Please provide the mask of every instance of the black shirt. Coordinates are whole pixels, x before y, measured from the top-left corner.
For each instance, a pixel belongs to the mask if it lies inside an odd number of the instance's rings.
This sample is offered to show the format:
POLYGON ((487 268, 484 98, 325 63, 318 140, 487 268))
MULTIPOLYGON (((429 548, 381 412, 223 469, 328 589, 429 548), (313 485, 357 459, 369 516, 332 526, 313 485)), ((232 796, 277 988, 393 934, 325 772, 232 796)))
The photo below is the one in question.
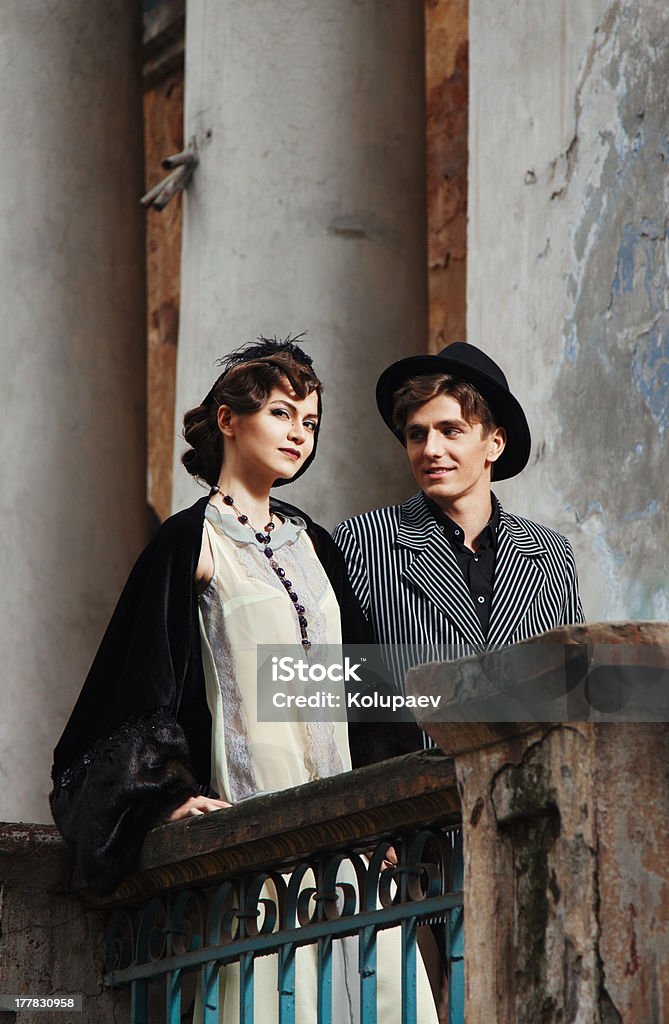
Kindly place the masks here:
POLYGON ((435 502, 428 498, 427 503, 452 548, 470 592, 484 637, 487 636, 492 596, 499 521, 499 504, 495 496, 491 493, 492 515, 488 523, 477 539, 477 550, 473 551, 464 544, 464 530, 444 513, 435 502))

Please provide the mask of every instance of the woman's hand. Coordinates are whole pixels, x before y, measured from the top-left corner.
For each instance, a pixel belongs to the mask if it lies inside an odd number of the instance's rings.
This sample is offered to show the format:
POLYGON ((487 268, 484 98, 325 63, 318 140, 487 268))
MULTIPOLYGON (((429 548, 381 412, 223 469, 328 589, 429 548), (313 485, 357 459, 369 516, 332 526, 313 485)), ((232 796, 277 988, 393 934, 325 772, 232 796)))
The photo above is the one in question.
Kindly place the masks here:
MULTIPOLYGON (((389 846, 386 851, 385 857, 381 866, 383 871, 384 870, 398 866, 398 859, 394 846, 389 846)), ((370 862, 375 851, 374 847, 364 850, 363 854, 370 862)))
POLYGON ((231 804, 223 800, 197 795, 189 798, 181 805, 174 810, 168 819, 170 822, 180 820, 188 817, 201 815, 222 809, 231 807, 231 804))

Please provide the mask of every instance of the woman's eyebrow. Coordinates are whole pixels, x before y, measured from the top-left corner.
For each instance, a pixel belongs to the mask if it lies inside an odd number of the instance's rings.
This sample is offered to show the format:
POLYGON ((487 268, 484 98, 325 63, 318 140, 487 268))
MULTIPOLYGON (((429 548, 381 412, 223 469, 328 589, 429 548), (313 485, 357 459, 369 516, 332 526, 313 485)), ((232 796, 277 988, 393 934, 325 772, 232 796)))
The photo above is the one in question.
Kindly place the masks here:
MULTIPOLYGON (((276 399, 269 403, 271 407, 279 405, 286 407, 293 413, 297 413, 297 408, 291 401, 284 399, 276 399)), ((302 418, 308 418, 316 420, 319 418, 317 412, 312 413, 308 413, 302 418)))

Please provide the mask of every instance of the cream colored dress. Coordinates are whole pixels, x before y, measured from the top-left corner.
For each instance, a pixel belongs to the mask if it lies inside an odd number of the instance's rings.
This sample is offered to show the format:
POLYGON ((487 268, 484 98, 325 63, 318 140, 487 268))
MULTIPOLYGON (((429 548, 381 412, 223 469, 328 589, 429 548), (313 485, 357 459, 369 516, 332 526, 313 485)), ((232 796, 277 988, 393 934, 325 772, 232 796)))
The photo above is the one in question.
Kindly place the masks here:
MULTIPOLYGON (((232 804, 261 793, 285 789, 351 769, 346 722, 262 722, 257 716, 257 643, 280 646, 282 655, 289 644, 302 653, 300 630, 294 605, 251 529, 209 504, 204 525, 215 567, 212 579, 198 599, 204 672, 212 724, 212 789, 232 804)), ((341 644, 340 615, 336 597, 306 531, 305 523, 297 518, 278 525, 271 537, 271 547, 305 610, 313 657, 321 644, 341 644)), ((357 1024, 359 1017, 357 939, 336 941, 333 961, 333 1009, 335 1024, 357 1024)), ((399 930, 378 935, 378 1020, 388 1024, 400 1020, 399 963, 399 930)), ((296 1024, 311 1024, 315 1019, 317 983, 315 946, 298 948, 296 959, 296 1024)), ((264 956, 255 959, 255 1021, 270 1024, 278 1019, 277 956, 264 956)), ((220 971, 222 1022, 238 1020, 238 966, 220 971)), ((430 1024, 437 1019, 423 966, 419 963, 419 1023, 430 1024)))

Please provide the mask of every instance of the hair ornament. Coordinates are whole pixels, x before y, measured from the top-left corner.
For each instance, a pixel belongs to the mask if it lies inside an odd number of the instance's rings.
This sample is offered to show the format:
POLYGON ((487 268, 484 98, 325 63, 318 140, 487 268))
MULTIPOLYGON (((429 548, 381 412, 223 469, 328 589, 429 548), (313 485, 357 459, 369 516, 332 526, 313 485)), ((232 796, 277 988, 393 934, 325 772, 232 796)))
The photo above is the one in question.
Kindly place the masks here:
POLYGON ((313 367, 313 359, 296 344, 305 340, 306 331, 293 336, 289 333, 284 339, 278 339, 275 335, 269 339, 260 334, 255 342, 247 342, 215 361, 215 364, 223 369, 203 401, 203 405, 207 404, 211 399, 216 388, 224 376, 233 368, 248 362, 263 360, 280 355, 285 355, 291 358, 295 363, 309 368, 313 367))

